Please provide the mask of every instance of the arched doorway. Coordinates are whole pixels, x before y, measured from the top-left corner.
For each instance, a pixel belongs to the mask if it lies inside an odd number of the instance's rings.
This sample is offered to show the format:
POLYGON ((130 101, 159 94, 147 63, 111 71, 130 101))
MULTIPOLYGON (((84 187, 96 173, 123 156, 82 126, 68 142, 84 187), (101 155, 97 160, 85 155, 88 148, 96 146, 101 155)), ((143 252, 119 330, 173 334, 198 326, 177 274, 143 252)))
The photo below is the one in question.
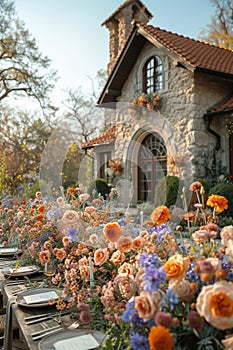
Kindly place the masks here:
POLYGON ((154 193, 155 187, 157 182, 167 174, 167 150, 164 141, 160 135, 156 133, 154 133, 146 136, 143 140, 140 146, 138 154, 138 200, 143 201, 153 201, 154 197, 154 193))

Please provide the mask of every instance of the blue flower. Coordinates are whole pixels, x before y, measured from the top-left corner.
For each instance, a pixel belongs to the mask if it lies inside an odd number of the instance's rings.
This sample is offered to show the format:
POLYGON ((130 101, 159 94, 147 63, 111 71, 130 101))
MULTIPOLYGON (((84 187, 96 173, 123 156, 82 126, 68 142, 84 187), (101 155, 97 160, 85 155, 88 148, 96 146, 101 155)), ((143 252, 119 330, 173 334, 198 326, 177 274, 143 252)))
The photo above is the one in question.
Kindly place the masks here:
POLYGON ((158 268, 154 266, 148 266, 145 271, 145 276, 144 274, 143 280, 145 281, 144 288, 147 291, 151 293, 158 290, 161 283, 166 281, 166 274, 163 267, 158 268))
POLYGON ((71 227, 68 229, 68 237, 69 237, 71 242, 73 242, 77 241, 77 238, 79 230, 75 228, 71 227))
POLYGON ((178 296, 174 293, 173 292, 171 287, 170 289, 168 289, 166 293, 163 297, 161 301, 161 305, 164 304, 168 304, 171 310, 175 309, 174 308, 174 305, 179 303, 178 296))
POLYGON ((148 337, 144 335, 142 335, 138 333, 134 333, 134 334, 130 336, 130 340, 131 344, 133 350, 149 350, 148 337))
POLYGON ((157 255, 155 254, 148 255, 146 252, 143 252, 140 257, 139 259, 139 263, 142 268, 145 268, 152 265, 153 266, 160 266, 160 262, 157 255))

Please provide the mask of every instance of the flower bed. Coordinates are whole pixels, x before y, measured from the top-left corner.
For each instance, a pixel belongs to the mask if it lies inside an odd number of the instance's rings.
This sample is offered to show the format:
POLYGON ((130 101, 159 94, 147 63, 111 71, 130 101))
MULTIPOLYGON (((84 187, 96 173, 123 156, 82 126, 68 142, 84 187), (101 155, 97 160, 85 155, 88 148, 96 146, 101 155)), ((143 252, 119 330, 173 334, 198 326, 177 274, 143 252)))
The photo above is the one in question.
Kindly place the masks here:
POLYGON ((225 197, 213 195, 208 198, 206 203, 202 203, 203 189, 201 183, 195 182, 190 186, 190 190, 196 193, 198 202, 193 213, 187 212, 187 206, 184 199, 185 224, 189 234, 188 240, 183 238, 181 225, 174 230, 169 225, 171 213, 167 207, 162 205, 154 209, 149 220, 140 225, 133 221, 131 217, 121 212, 112 211, 111 199, 106 200, 99 196, 89 201, 89 195, 77 188, 70 188, 58 198, 56 204, 46 204, 41 193, 37 192, 35 200, 22 202, 11 206, 2 202, 1 213, 1 231, 2 243, 8 245, 19 240, 22 246, 23 254, 19 264, 24 265, 35 263, 43 267, 47 261, 52 260, 56 263, 56 273, 52 278, 52 283, 61 290, 60 300, 56 303, 58 309, 75 308, 73 315, 85 327, 106 332, 107 338, 104 349, 170 350, 189 349, 205 350, 218 349, 233 349, 232 329, 233 325, 233 225, 220 229, 218 225, 218 215, 226 209, 228 204, 225 197))

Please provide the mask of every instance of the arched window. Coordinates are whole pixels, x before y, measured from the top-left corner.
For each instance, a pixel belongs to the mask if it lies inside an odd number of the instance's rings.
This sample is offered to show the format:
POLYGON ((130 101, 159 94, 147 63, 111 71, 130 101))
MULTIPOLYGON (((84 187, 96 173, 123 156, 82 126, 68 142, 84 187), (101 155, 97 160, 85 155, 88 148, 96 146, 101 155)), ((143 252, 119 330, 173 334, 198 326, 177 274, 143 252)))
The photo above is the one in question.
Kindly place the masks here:
POLYGON ((167 152, 166 147, 162 138, 159 134, 153 133, 146 136, 140 146, 138 156, 138 200, 149 201, 153 201, 154 197, 154 192, 157 182, 167 174, 167 152))
POLYGON ((142 92, 146 94, 150 94, 158 91, 162 89, 162 85, 163 81, 162 76, 162 61, 159 56, 154 56, 149 58, 146 62, 143 67, 142 74, 142 86, 143 90, 142 92))

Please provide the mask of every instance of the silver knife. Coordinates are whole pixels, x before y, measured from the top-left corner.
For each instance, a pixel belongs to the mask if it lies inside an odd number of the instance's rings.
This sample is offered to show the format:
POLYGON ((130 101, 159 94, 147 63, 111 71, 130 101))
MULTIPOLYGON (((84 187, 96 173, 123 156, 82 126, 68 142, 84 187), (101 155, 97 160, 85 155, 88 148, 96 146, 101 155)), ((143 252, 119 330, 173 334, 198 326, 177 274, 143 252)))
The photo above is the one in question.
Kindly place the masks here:
POLYGON ((59 328, 57 328, 48 332, 41 334, 37 336, 32 337, 32 338, 34 341, 42 338, 48 335, 52 334, 61 330, 63 330, 63 328, 61 327, 59 328))
POLYGON ((32 332, 31 336, 34 337, 40 334, 44 334, 42 333, 47 332, 51 330, 55 330, 56 328, 60 328, 61 326, 59 325, 58 325, 44 329, 41 330, 33 333, 32 332))

